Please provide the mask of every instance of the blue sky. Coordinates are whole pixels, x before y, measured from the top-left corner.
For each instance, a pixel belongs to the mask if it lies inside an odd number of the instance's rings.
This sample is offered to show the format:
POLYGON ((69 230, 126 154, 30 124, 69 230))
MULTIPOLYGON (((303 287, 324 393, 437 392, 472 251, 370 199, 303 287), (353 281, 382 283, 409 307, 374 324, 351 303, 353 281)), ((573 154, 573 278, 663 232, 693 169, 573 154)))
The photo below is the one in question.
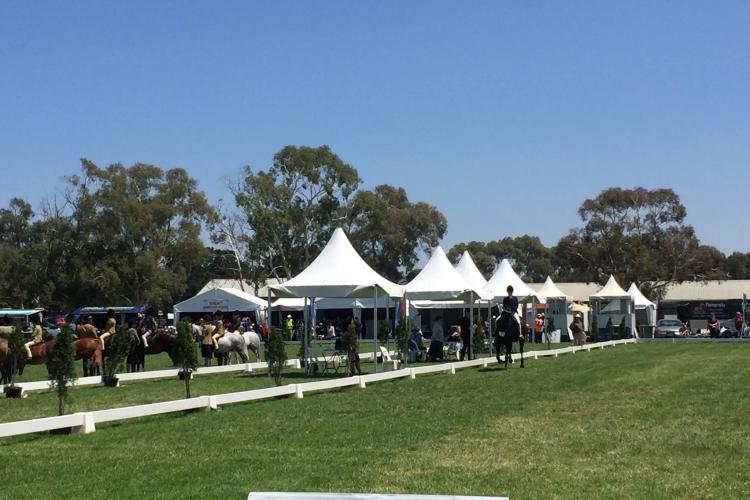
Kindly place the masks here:
POLYGON ((343 159, 357 167, 367 188, 383 182, 404 186, 412 199, 434 203, 448 218, 449 230, 443 245, 474 239, 487 240, 509 235, 537 234, 550 246, 579 222, 575 211, 583 200, 610 186, 672 187, 681 196, 701 240, 725 251, 750 251, 747 214, 750 147, 750 2, 636 2, 478 2, 311 2, 79 2, 2 2, 0 8, 0 206, 17 194, 35 203, 54 192, 62 176, 78 172, 81 156, 103 164, 144 162, 187 168, 214 202, 228 196, 223 183, 247 164, 262 169, 283 145, 330 145, 343 159))

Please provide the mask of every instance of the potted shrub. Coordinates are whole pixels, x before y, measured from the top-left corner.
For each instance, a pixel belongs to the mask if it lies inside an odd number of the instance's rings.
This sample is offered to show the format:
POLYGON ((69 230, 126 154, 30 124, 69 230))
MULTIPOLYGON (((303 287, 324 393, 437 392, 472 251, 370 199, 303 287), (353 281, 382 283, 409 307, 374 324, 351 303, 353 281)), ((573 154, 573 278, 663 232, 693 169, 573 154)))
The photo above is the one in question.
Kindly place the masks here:
POLYGON ((404 365, 408 364, 408 346, 409 330, 406 325, 405 321, 401 321, 395 328, 395 338, 398 350, 400 354, 400 359, 404 365))
POLYGON ((177 377, 185 383, 186 398, 190 398, 190 384, 193 374, 198 368, 198 356, 191 326, 185 320, 181 320, 177 325, 177 334, 174 345, 174 355, 176 364, 180 369, 177 377))
POLYGON ((354 322, 351 322, 348 326, 346 331, 343 335, 342 342, 347 354, 348 372, 348 376, 361 375, 361 370, 358 352, 358 340, 354 322))
POLYGON ((58 414, 63 415, 65 411, 65 404, 69 397, 68 392, 69 386, 75 382, 76 378, 74 366, 75 358, 75 351, 73 345, 72 332, 69 326, 65 324, 62 328, 56 339, 55 346, 48 355, 48 368, 51 378, 51 384, 58 397, 58 414))
POLYGON ((8 356, 6 360, 10 378, 10 383, 3 389, 7 398, 21 398, 24 394, 23 389, 19 386, 15 386, 15 378, 19 371, 21 365, 24 361, 25 352, 23 339, 17 327, 14 328, 8 339, 8 356))
POLYGON ((282 385, 282 376, 287 358, 286 347, 281 330, 277 328, 272 328, 269 332, 268 337, 265 343, 265 354, 268 365, 268 375, 273 377, 276 385, 282 385))
POLYGON ((116 334, 112 336, 108 348, 108 353, 107 360, 102 378, 104 385, 110 387, 115 387, 119 386, 119 380, 116 375, 124 368, 124 364, 130 348, 130 341, 122 325, 118 330, 116 334))
POLYGON ((472 338, 473 357, 476 357, 479 353, 483 353, 485 348, 485 344, 486 336, 484 327, 479 321, 476 325, 472 338))

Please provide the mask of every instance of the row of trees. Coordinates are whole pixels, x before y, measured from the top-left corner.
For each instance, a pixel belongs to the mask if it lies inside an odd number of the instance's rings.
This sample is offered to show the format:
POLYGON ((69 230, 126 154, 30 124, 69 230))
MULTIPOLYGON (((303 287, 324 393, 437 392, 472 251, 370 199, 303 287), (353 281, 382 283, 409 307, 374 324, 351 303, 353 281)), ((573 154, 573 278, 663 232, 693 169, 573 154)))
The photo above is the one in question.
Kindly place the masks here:
MULTIPOLYGON (((361 255, 379 272, 394 281, 414 274, 420 255, 437 245, 447 232, 447 220, 437 208, 425 202, 413 202, 402 187, 380 185, 371 190, 362 189, 358 170, 338 157, 329 147, 285 147, 275 154, 268 169, 243 168, 241 177, 228 185, 232 199, 213 207, 184 168, 164 170, 154 165, 138 164, 126 167, 118 163, 102 168, 84 158, 81 173, 65 178, 57 194, 34 210, 29 202, 15 197, 0 213, 0 307, 38 306, 64 311, 80 305, 146 304, 163 308, 192 295, 211 278, 242 278, 259 288, 268 277, 290 278, 306 267, 317 255, 336 227, 342 226, 361 255)), ((448 253, 455 262, 467 248, 484 274, 489 276, 497 262, 506 257, 525 281, 543 281, 548 274, 558 281, 604 281, 611 272, 625 281, 647 282, 652 296, 658 296, 669 282, 695 279, 750 278, 750 253, 726 256, 714 247, 701 244, 691 226, 685 223, 686 210, 672 189, 612 188, 584 201, 578 212, 582 223, 549 248, 537 236, 506 237, 491 241, 473 241, 456 245, 448 253)))
POLYGON ((687 212, 678 195, 670 189, 649 190, 642 188, 627 189, 609 188, 594 198, 585 200, 578 211, 583 226, 572 230, 553 247, 547 247, 535 236, 508 237, 495 241, 483 242, 473 241, 456 245, 449 252, 448 256, 456 262, 464 250, 468 250, 483 273, 488 277, 496 263, 506 257, 525 281, 542 282, 548 274, 558 281, 604 282, 610 274, 615 274, 624 283, 635 282, 644 284, 647 291, 652 297, 659 297, 669 283, 690 280, 723 279, 727 278, 742 279, 750 278, 750 254, 735 253, 727 257, 715 247, 701 244, 692 227, 684 222, 687 212))
POLYGON ((420 251, 436 246, 447 230, 446 218, 434 207, 426 203, 410 201, 404 188, 382 185, 363 191, 357 169, 343 161, 325 145, 318 148, 287 146, 274 156, 272 165, 263 171, 244 167, 242 178, 231 185, 231 209, 210 204, 196 182, 183 168, 164 170, 154 165, 138 164, 127 167, 117 163, 103 168, 84 158, 80 174, 67 177, 54 197, 43 201, 37 211, 25 200, 13 198, 7 208, 0 209, 0 307, 41 307, 66 311, 81 305, 148 304, 165 308, 197 292, 210 278, 245 278, 259 288, 267 277, 291 277, 311 263, 337 226, 343 226, 362 255, 384 274, 395 280, 416 265, 420 251))

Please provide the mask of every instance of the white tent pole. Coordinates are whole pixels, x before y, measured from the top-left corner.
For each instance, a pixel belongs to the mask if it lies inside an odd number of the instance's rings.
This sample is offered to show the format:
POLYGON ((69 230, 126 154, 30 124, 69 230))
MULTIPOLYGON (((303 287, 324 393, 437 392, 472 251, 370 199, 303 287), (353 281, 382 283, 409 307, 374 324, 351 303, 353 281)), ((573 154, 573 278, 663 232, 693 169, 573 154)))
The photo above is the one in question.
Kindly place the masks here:
MULTIPOLYGON (((386 296, 386 324, 388 325, 388 329, 390 332, 390 324, 389 311, 391 303, 391 298, 388 296, 386 296)), ((388 341, 388 337, 386 337, 386 349, 390 348, 389 347, 388 341)))
POLYGON ((374 293, 373 316, 373 351, 374 359, 373 357, 374 365, 374 371, 377 372, 378 371, 377 358, 377 312, 378 293, 377 286, 374 286, 374 293))
POLYGON ((272 318, 271 299, 271 292, 270 285, 267 290, 267 306, 266 319, 267 327, 269 334, 272 327, 271 316, 272 318))
POLYGON ((307 340, 308 324, 308 299, 306 296, 304 299, 303 320, 304 325, 303 338, 303 347, 304 345, 303 354, 303 359, 305 368, 305 372, 308 374, 311 373, 307 364, 308 362, 308 344, 307 340))
POLYGON ((474 304, 474 295, 472 290, 470 297, 470 313, 469 320, 470 318, 469 325, 469 346, 467 346, 466 353, 468 353, 468 358, 469 360, 473 359, 473 328, 474 318, 473 314, 474 310, 473 306, 474 304))

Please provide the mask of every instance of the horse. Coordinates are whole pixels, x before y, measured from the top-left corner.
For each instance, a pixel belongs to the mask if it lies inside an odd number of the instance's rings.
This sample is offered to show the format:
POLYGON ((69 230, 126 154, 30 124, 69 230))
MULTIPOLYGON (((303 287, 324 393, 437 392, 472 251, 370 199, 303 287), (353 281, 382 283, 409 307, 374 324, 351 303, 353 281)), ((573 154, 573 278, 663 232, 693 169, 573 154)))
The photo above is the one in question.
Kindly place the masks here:
POLYGON ((168 354, 173 365, 176 364, 173 351, 174 343, 174 336, 164 329, 158 329, 148 340, 148 348, 145 349, 142 342, 135 342, 131 343, 131 348, 126 360, 128 372, 145 371, 145 356, 160 354, 164 352, 168 354))
POLYGON ((241 334, 232 331, 228 331, 222 337, 218 339, 218 349, 215 350, 215 355, 219 366, 229 364, 229 353, 234 352, 239 355, 243 363, 248 362, 247 346, 244 338, 241 334))
POLYGON ((246 345, 247 349, 253 352, 256 357, 256 361, 261 361, 261 355, 260 351, 261 341, 259 335, 253 331, 245 331, 242 335, 246 345))
POLYGON ((499 364, 501 361, 500 347, 504 347, 505 353, 505 368, 507 369, 508 363, 513 362, 511 354, 513 341, 519 342, 521 358, 521 369, 524 365, 523 350, 525 341, 525 337, 522 333, 522 328, 517 314, 510 314, 503 312, 497 326, 498 331, 496 332, 495 341, 496 358, 499 364), (503 332, 503 336, 498 335, 503 332))
MULTIPOLYGON (((102 355, 101 345, 98 339, 88 338, 80 338, 72 342, 76 360, 81 359, 83 367, 83 376, 101 375, 102 355)), ((27 360, 24 356, 22 361, 18 368, 18 375, 22 376, 26 364, 37 365, 44 364, 48 364, 49 356, 54 349, 56 342, 55 340, 48 340, 30 347, 32 358, 27 360)))

